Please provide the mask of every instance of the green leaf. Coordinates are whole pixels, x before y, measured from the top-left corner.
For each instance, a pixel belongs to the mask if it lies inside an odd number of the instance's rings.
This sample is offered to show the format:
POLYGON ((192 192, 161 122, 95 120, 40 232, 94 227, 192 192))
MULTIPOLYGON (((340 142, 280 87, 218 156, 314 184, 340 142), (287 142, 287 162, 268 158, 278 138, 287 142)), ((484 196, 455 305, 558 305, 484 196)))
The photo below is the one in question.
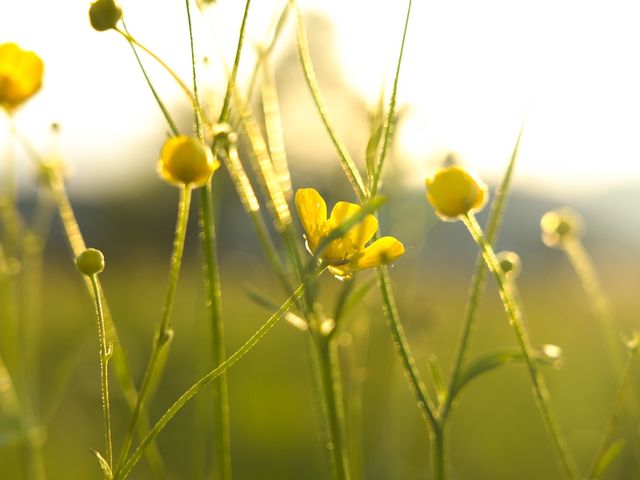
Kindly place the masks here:
MULTIPOLYGON (((472 380, 480 375, 494 370, 498 368, 516 363, 525 361, 525 357, 520 348, 510 348, 487 353, 481 355, 471 360, 462 368, 457 380, 452 389, 451 393, 452 399, 472 380)), ((556 351, 553 355, 546 355, 545 345, 536 355, 533 360, 540 365, 553 366, 558 365, 559 358, 556 351)))
POLYGON ((444 383, 441 368, 439 362, 436 356, 432 354, 429 358, 429 368, 436 392, 437 399, 440 404, 445 400, 447 392, 446 387, 444 383))
POLYGON ((600 477, 612 463, 621 453, 623 449, 625 441, 622 439, 611 444, 609 448, 604 451, 599 458, 593 470, 594 474, 594 478, 600 477))
POLYGON ((352 291, 344 303, 339 311, 339 315, 335 315, 335 321, 338 322, 340 318, 349 313, 355 307, 359 305, 369 292, 374 285, 376 285, 376 281, 375 278, 372 278, 367 281, 352 291))
POLYGON ((365 155, 367 171, 369 182, 371 182, 374 176, 377 163, 377 156, 384 129, 384 122, 385 118, 384 111, 384 90, 381 90, 377 107, 376 108, 371 117, 370 123, 371 125, 370 129, 371 133, 366 148, 365 155))
POLYGON ((94 455, 97 459, 101 468, 106 479, 110 480, 113 478, 113 474, 111 468, 109 464, 102 456, 98 451, 94 449, 90 449, 90 452, 94 454, 94 455))

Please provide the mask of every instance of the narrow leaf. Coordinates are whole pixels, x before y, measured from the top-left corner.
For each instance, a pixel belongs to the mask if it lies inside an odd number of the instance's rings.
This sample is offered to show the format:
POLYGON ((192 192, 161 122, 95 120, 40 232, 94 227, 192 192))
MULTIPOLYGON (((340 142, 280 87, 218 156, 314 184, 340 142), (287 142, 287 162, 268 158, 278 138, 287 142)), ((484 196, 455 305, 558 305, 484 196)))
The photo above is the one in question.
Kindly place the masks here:
POLYGON ((90 452, 93 453, 96 458, 97 459, 100 466, 106 479, 111 480, 113 477, 112 471, 110 466, 108 463, 97 450, 93 449, 90 449, 90 452))
POLYGON ((622 451, 625 443, 623 439, 621 439, 611 444, 607 450, 601 455, 594 469, 594 478, 600 477, 613 462, 617 458, 618 458, 622 451))

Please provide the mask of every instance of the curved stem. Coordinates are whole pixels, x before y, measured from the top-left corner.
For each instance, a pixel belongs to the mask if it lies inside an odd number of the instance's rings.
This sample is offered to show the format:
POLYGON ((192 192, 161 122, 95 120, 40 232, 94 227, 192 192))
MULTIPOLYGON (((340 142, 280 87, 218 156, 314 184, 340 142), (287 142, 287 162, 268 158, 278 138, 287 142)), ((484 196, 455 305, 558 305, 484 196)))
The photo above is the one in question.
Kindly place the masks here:
POLYGON ((119 28, 115 28, 115 31, 122 35, 127 41, 136 45, 150 56, 163 67, 176 82, 188 98, 190 102, 204 120, 206 121, 206 117, 192 92, 169 65, 161 59, 158 55, 141 43, 131 35, 125 31, 120 30, 119 28))
POLYGON ((191 195, 191 186, 181 186, 177 221, 170 264, 168 287, 163 309, 162 319, 155 337, 149 362, 145 371, 134 411, 131 418, 128 430, 125 436, 116 471, 116 475, 128 455, 136 426, 148 400, 153 380, 156 376, 161 374, 162 357, 171 340, 173 333, 170 322, 180 270, 188 220, 191 195))
POLYGON ((523 353, 529 372, 535 395, 538 405, 559 457, 566 477, 572 479, 579 478, 576 467, 570 455, 565 441, 561 434, 551 410, 549 395, 546 385, 533 359, 534 353, 522 317, 522 313, 504 276, 492 247, 486 240, 481 228, 473 214, 467 214, 462 219, 474 240, 481 250, 485 263, 495 278, 503 305, 523 353))
POLYGON ((296 7, 297 25, 297 43, 299 56, 303 69, 304 76, 314 101, 316 108, 340 158, 341 165, 355 192, 361 202, 362 202, 368 197, 368 193, 357 168, 346 147, 342 142, 331 121, 328 112, 321 95, 311 60, 309 50, 306 31, 302 17, 295 0, 289 0, 291 4, 296 7))
POLYGON ((205 387, 225 372, 252 349, 277 322, 294 304, 303 292, 304 288, 301 284, 295 291, 269 319, 235 352, 222 363, 199 380, 177 399, 160 418, 123 466, 113 480, 124 480, 139 460, 145 450, 149 445, 166 426, 173 417, 182 407, 205 387))
POLYGON ((636 345, 631 352, 627 361, 618 389, 615 401, 601 441, 600 446, 587 479, 596 479, 597 471, 605 454, 613 436, 615 423, 623 409, 624 403, 624 396, 632 377, 634 363, 638 357, 639 347, 636 345))
POLYGON ((394 349, 400 358, 405 376, 416 399, 418 407, 422 415, 429 427, 433 430, 438 423, 435 407, 429 397, 428 392, 418 370, 398 314, 391 288, 387 265, 382 265, 377 267, 377 275, 383 301, 384 310, 391 333, 394 349))
POLYGON ((108 346, 106 334, 100 290, 97 281, 96 275, 91 275, 90 278, 94 294, 95 304, 98 326, 98 330, 100 346, 100 363, 101 385, 101 392, 104 423, 104 428, 107 459, 110 469, 113 464, 110 407, 108 377, 108 362, 111 355, 111 348, 108 346))

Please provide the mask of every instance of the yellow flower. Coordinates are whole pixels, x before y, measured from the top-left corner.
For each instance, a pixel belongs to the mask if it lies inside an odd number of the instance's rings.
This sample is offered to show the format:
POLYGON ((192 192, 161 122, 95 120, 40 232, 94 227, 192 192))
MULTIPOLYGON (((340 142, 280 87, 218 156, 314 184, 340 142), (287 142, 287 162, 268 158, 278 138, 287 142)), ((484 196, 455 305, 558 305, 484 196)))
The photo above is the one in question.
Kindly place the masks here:
POLYGON ((158 173, 169 183, 177 185, 188 185, 196 187, 200 187, 206 184, 214 171, 221 165, 214 157, 210 149, 195 138, 182 135, 167 140, 163 145, 158 163, 158 173))
POLYGON ((427 199, 434 208, 438 216, 445 221, 455 221, 463 215, 482 209, 488 200, 488 189, 486 184, 458 165, 440 169, 431 177, 426 179, 427 199))
POLYGON ((33 52, 22 50, 19 46, 14 43, 5 43, 0 45, 0 106, 4 108, 8 111, 12 111, 32 96, 41 88, 44 66, 42 60, 33 52))
POLYGON ((543 242, 550 247, 559 247, 566 241, 580 238, 583 231, 583 220, 579 213, 572 209, 568 208, 555 209, 544 214, 540 222, 543 242))
MULTIPOLYGON (((362 221, 351 228, 345 235, 330 242, 320 256, 329 266, 329 270, 338 278, 349 278, 353 271, 376 266, 394 261, 404 253, 404 247, 402 243, 393 237, 388 236, 380 238, 367 247, 364 247, 374 235, 378 228, 377 219, 372 215, 366 215, 362 221)), ((317 191, 312 188, 298 189, 295 196, 296 207, 303 227, 306 233, 305 237, 308 251, 313 254, 321 241, 335 229, 361 210, 359 205, 341 201, 336 204, 328 219, 326 203, 317 191)))

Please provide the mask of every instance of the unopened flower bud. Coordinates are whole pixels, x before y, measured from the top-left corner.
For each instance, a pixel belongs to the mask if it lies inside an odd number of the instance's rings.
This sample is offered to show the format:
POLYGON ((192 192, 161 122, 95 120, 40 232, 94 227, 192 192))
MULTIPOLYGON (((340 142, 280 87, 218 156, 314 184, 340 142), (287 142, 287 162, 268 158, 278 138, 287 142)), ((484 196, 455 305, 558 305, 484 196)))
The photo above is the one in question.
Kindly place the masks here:
POLYGON ((89 11, 89 16, 90 22, 93 28, 98 31, 105 31, 111 29, 115 29, 119 20, 122 18, 123 13, 121 7, 117 4, 115 0, 97 0, 91 4, 89 11))
POLYGON ((90 276, 96 275, 104 270, 105 262, 102 252, 93 248, 89 248, 76 257, 75 262, 79 271, 85 275, 90 276))
POLYGON ((16 43, 5 43, 0 45, 0 107, 4 108, 8 111, 12 111, 21 105, 41 89, 44 67, 43 62, 38 55, 33 52, 23 50, 16 43))
POLYGON ((485 183, 460 166, 452 166, 440 169, 431 177, 426 179, 427 199, 434 208, 437 215, 445 221, 454 221, 471 212, 481 210, 487 202, 488 196, 488 189, 485 183))
POLYGON ((233 131, 228 123, 219 123, 214 125, 212 131, 214 138, 214 142, 217 142, 220 147, 226 150, 237 143, 237 134, 233 131))
POLYGON ((181 135, 167 140, 163 145, 158 163, 158 170, 163 179, 172 184, 179 185, 188 185, 200 187, 206 184, 214 171, 220 166, 219 162, 215 159, 209 147, 192 137, 181 135))
POLYGON ((583 222, 582 218, 575 210, 568 208, 564 208, 547 212, 542 218, 540 223, 542 231, 542 238, 544 243, 550 247, 558 247, 568 240, 581 238, 583 228, 583 222))
POLYGON ((518 276, 521 270, 521 261, 519 256, 517 253, 510 251, 502 251, 496 255, 501 269, 505 276, 510 276, 512 279, 518 276))

